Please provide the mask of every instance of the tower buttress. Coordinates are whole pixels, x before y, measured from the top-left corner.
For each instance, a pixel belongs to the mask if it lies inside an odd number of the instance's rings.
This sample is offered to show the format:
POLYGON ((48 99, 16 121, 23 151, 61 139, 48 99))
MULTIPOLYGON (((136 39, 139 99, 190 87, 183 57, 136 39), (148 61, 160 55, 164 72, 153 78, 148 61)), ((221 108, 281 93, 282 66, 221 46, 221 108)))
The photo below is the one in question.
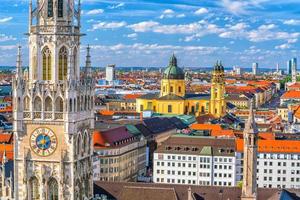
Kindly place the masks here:
POLYGON ((257 198, 257 155, 258 131, 257 126, 255 122, 253 107, 253 100, 251 100, 248 122, 247 120, 243 134, 244 136, 244 153, 243 178, 242 195, 241 199, 244 200, 256 200, 257 198))

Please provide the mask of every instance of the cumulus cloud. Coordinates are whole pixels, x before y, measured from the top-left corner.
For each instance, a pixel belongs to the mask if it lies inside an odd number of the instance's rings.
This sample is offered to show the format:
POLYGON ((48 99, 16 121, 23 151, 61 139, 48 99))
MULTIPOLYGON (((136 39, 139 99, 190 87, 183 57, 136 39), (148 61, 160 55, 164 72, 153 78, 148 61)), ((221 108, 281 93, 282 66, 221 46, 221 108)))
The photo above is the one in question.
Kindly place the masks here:
POLYGON ((278 49, 283 50, 291 48, 291 45, 288 43, 284 44, 276 46, 275 45, 275 49, 278 49))
POLYGON ((9 36, 4 34, 0 34, 0 42, 13 41, 17 40, 16 39, 16 38, 10 35, 9 36))
POLYGON ((92 31, 96 30, 107 29, 115 29, 124 27, 128 24, 127 23, 123 21, 121 22, 101 22, 94 24, 93 23, 92 31))
POLYGON ((174 10, 170 9, 165 9, 167 10, 164 10, 162 14, 161 14, 159 18, 161 19, 168 18, 172 18, 176 17, 177 18, 181 18, 185 17, 185 14, 176 14, 174 10))
POLYGON ((208 9, 204 8, 201 8, 197 10, 194 12, 194 14, 199 15, 207 14, 209 12, 208 9))
POLYGON ((94 10, 87 11, 86 14, 89 15, 96 15, 104 13, 104 10, 102 9, 92 9, 94 10))
POLYGON ((300 20, 292 19, 288 20, 285 20, 283 23, 287 25, 291 25, 295 26, 300 25, 300 20))

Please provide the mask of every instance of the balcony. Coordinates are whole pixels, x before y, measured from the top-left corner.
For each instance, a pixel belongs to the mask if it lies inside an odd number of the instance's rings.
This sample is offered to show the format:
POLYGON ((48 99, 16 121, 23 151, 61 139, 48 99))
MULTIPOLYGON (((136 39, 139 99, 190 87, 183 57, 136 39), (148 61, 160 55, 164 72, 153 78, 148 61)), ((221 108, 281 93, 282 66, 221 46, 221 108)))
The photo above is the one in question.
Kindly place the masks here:
POLYGON ((42 112, 38 111, 40 112, 34 112, 33 114, 33 118, 36 119, 42 119, 42 112))
POLYGON ((53 113, 51 112, 45 112, 44 115, 44 119, 47 119, 45 120, 49 119, 53 119, 53 113))

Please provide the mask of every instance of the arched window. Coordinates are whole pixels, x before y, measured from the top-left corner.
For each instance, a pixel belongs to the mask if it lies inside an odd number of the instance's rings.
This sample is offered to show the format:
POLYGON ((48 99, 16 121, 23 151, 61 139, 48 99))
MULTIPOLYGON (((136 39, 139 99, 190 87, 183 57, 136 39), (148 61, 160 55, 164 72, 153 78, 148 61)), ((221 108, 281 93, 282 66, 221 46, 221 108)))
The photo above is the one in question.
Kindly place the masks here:
POLYGON ((48 190, 49 198, 47 199, 52 200, 58 200, 58 185, 57 181, 53 178, 51 178, 48 183, 48 190))
POLYGON ((24 111, 29 111, 30 109, 30 99, 27 95, 24 99, 24 111))
POLYGON ((42 111, 42 102, 40 97, 36 97, 34 101, 34 111, 42 111))
POLYGON ((58 0, 58 17, 63 17, 63 0, 58 0))
POLYGON ((59 80, 64 80, 67 75, 68 55, 68 53, 66 47, 62 47, 59 52, 59 80))
POLYGON ((173 93, 173 86, 170 87, 170 92, 173 93))
POLYGON ((59 97, 56 99, 55 106, 55 111, 58 112, 63 112, 63 101, 61 97, 59 97))
POLYGON ((53 0, 48 0, 48 15, 49 19, 51 17, 53 17, 53 0))
POLYGON ((48 47, 45 47, 43 51, 43 80, 51 80, 51 63, 52 59, 51 56, 51 52, 48 47))
POLYGON ((80 155, 81 147, 81 136, 82 135, 78 134, 77 143, 77 155, 80 155))
POLYGON ((45 100, 45 111, 49 111, 47 112, 52 111, 53 106, 52 105, 52 99, 48 96, 45 100))
POLYGON ((30 199, 35 200, 40 200, 40 195, 39 190, 40 186, 37 178, 35 177, 34 177, 30 179, 30 199))
POLYGON ((178 92, 181 93, 181 87, 179 85, 178 90, 178 92))

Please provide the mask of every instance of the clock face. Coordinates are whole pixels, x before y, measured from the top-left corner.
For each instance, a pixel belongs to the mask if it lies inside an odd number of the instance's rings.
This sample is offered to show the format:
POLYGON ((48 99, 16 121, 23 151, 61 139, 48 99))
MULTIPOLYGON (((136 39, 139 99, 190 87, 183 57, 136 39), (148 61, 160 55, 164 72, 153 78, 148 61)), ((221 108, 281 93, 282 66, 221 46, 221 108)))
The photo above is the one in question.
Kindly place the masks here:
POLYGON ((56 136, 53 131, 47 128, 38 128, 31 134, 30 141, 31 148, 37 155, 41 156, 45 156, 43 157, 49 156, 54 153, 57 147, 57 140, 56 136))

